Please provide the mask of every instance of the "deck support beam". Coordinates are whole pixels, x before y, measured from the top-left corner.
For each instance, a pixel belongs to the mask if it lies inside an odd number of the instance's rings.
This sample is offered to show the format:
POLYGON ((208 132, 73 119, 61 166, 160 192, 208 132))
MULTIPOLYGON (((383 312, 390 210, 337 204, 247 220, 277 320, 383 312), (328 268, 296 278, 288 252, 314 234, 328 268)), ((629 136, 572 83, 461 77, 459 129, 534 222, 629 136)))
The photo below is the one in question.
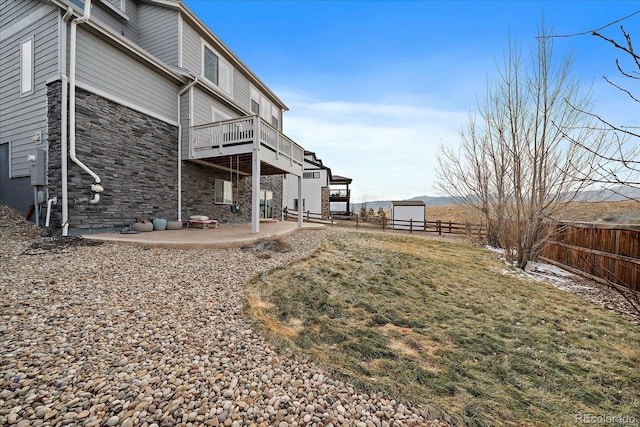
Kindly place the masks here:
POLYGON ((298 227, 302 227, 303 225, 303 213, 302 215, 303 197, 302 188, 303 176, 297 176, 298 192, 299 207, 298 214, 298 227))
POLYGON ((259 209, 260 207, 260 161, 258 148, 255 146, 258 144, 254 144, 252 155, 251 195, 251 232, 255 234, 259 233, 260 215, 259 209))

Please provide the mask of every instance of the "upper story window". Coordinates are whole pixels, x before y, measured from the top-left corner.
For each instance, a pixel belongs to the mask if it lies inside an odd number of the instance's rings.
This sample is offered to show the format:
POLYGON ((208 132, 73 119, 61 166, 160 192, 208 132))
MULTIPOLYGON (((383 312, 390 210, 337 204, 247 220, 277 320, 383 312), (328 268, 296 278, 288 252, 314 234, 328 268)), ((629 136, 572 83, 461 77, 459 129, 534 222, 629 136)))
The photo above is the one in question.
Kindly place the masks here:
POLYGON ((203 47, 203 68, 202 73, 205 78, 218 87, 224 92, 231 96, 232 78, 232 69, 230 65, 220 58, 218 54, 205 44, 203 47))
POLYGON ((320 172, 303 172, 303 179, 319 179, 320 177, 320 172))
POLYGON ((260 104, 253 99, 251 99, 251 112, 257 115, 259 114, 260 110, 260 104))
POLYGON ((250 109, 252 113, 258 115, 273 126, 279 129, 278 111, 271 103, 268 98, 263 95, 256 89, 253 87, 251 88, 250 109))
POLYGON ((252 87, 251 92, 250 109, 253 114, 259 115, 260 113, 260 100, 261 96, 259 92, 252 87))
POLYGON ((20 48, 20 81, 21 95, 28 95, 34 93, 34 39, 33 36, 28 39, 23 41, 20 48))
POLYGON ((274 106, 272 109, 272 112, 271 123, 274 128, 279 129, 279 122, 280 124, 279 117, 279 112, 274 106))

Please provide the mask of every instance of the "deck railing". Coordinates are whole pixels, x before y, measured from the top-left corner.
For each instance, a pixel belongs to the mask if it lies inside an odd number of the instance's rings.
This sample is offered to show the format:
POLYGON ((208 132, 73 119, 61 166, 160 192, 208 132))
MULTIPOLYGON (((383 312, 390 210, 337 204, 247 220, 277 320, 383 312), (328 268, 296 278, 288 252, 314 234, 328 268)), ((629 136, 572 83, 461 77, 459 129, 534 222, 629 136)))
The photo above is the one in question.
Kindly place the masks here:
POLYGON ((347 198, 350 196, 350 190, 342 189, 331 189, 330 192, 330 197, 347 198))
POLYGON ((292 140, 258 116, 251 116, 199 125, 192 128, 191 147, 196 158, 198 151, 206 150, 219 150, 219 155, 224 155, 224 147, 242 144, 257 143, 275 152, 278 157, 282 156, 289 159, 294 163, 302 165, 305 150, 292 140), (258 141, 253 137, 258 134, 258 141))

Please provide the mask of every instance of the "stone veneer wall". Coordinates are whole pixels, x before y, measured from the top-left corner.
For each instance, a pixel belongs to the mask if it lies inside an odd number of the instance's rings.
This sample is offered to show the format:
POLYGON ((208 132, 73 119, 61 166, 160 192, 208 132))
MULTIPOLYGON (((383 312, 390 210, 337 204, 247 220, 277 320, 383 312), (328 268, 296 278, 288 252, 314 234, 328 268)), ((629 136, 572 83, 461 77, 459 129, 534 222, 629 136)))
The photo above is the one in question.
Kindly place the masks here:
MULTIPOLYGON (((183 181, 182 185, 183 193, 183 220, 187 219, 192 215, 205 215, 217 219, 223 223, 251 223, 251 177, 245 176, 241 177, 239 183, 234 175, 232 183, 234 196, 240 212, 232 213, 229 205, 214 204, 215 186, 215 179, 230 180, 229 172, 223 171, 192 162, 183 162, 183 181)), ((282 220, 282 175, 274 175, 272 176, 262 176, 260 180, 261 189, 273 191, 273 213, 274 219, 282 220)))
MULTIPOLYGON (((176 218, 177 202, 177 127, 78 88, 76 92, 76 151, 78 159, 98 175, 105 190, 101 195, 101 201, 94 205, 77 200, 92 197, 89 188, 94 179, 69 159, 68 166, 69 227, 72 233, 117 230, 135 221, 136 217, 151 219, 157 217, 172 219, 176 218)), ((48 85, 49 181, 49 196, 61 198, 60 142, 61 92, 61 82, 57 81, 48 85)), ((61 203, 52 213, 52 228, 61 227, 61 203)))
MULTIPOLYGON (((87 202, 76 202, 81 198, 91 198, 89 187, 94 180, 77 165, 68 160, 69 222, 72 233, 118 231, 139 217, 150 219, 158 217, 173 220, 177 219, 177 127, 168 124, 89 92, 76 89, 76 147, 77 157, 100 177, 105 190, 98 205, 91 205, 87 202)), ((182 161, 182 221, 186 220, 192 215, 205 215, 227 223, 249 223, 251 219, 251 177, 242 177, 238 183, 233 179, 233 192, 241 212, 232 213, 229 205, 214 204, 215 179, 230 180, 229 172, 188 161, 182 161)), ((61 97, 61 81, 56 81, 48 85, 49 177, 49 197, 57 197, 61 201, 60 139, 61 97)), ((282 175, 261 176, 261 188, 274 192, 274 218, 282 220, 282 175)), ((61 228, 61 203, 52 211, 51 228, 61 228)))
POLYGON ((321 211, 322 218, 326 219, 329 218, 330 214, 330 194, 329 187, 322 187, 321 192, 321 207, 322 213, 321 211))

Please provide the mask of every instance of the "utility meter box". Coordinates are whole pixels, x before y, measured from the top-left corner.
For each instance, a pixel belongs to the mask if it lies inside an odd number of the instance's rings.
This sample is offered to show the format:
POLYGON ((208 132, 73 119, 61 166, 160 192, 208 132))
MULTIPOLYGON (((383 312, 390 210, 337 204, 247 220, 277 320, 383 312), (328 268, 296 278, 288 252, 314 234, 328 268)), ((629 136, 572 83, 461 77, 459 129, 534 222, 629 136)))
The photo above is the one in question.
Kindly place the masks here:
POLYGON ((28 157, 30 164, 31 186, 41 186, 46 185, 46 150, 36 149, 34 155, 29 155, 28 157))

